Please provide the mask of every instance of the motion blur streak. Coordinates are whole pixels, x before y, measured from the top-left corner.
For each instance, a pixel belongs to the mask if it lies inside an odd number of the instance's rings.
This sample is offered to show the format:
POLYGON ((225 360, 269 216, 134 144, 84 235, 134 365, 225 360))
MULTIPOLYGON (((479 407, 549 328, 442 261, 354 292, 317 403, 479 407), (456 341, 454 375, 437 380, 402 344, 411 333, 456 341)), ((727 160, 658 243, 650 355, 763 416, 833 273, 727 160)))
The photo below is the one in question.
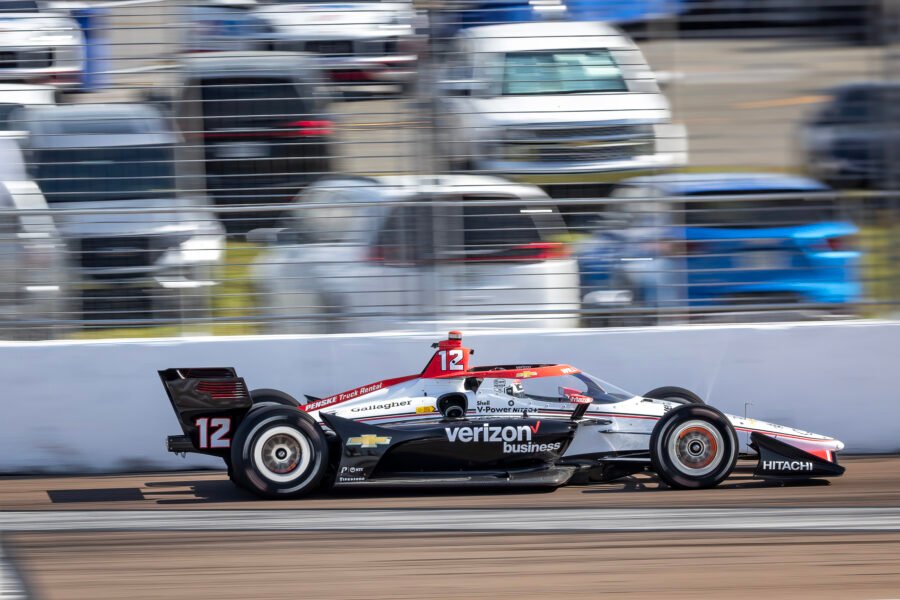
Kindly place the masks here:
POLYGON ((27 600, 27 596, 24 584, 7 554, 2 535, 0 535, 0 600, 27 600))
POLYGON ((37 589, 50 599, 167 599, 171 597, 233 599, 290 597, 376 599, 463 598, 505 600, 558 597, 561 591, 569 598, 617 597, 690 598, 725 597, 736 599, 783 598, 891 598, 900 586, 896 558, 900 553, 900 535, 895 533, 835 534, 721 533, 546 534, 308 533, 268 532, 246 533, 113 533, 17 534, 16 542, 33 573, 37 589))
POLYGON ((798 531, 900 531, 900 508, 868 508, 824 509, 802 508, 780 509, 765 508, 689 509, 494 509, 482 508, 459 510, 430 510, 426 519, 420 511, 395 509, 364 510, 186 511, 103 511, 13 512, 0 515, 0 527, 9 531, 243 531, 274 530, 307 531, 664 531, 773 530, 798 531))
POLYGON ((637 508, 660 509, 707 507, 712 508, 845 508, 849 507, 890 508, 900 507, 900 459, 880 457, 850 457, 841 462, 848 467, 845 476, 825 484, 815 481, 801 485, 781 485, 749 480, 749 473, 738 470, 715 490, 666 492, 653 476, 637 475, 615 482, 584 487, 570 486, 547 493, 508 490, 504 492, 470 490, 459 493, 392 490, 347 490, 322 493, 297 501, 265 501, 236 488, 222 472, 182 472, 178 473, 60 477, 0 477, 0 511, 62 511, 77 510, 106 511, 125 510, 156 511, 170 509, 205 511, 209 509, 255 511, 274 509, 392 509, 417 510, 426 513, 448 509, 528 509, 549 508, 566 509, 637 508))

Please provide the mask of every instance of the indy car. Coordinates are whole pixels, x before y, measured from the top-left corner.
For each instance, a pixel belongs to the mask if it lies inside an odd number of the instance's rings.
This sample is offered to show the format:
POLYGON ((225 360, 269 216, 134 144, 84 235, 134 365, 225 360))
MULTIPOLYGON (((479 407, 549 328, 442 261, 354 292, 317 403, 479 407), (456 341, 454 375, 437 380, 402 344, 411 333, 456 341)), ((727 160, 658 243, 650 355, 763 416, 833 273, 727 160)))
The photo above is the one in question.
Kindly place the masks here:
POLYGON ((448 338, 433 345, 435 352, 421 373, 383 380, 322 398, 307 396, 299 400, 280 390, 250 389, 232 368, 171 368, 158 372, 184 434, 167 437, 167 450, 177 453, 196 452, 224 458, 232 483, 265 498, 297 498, 322 487, 389 486, 453 487, 468 486, 549 486, 610 481, 644 471, 654 472, 669 487, 694 489, 715 487, 732 473, 739 458, 756 460, 755 477, 788 480, 840 476, 845 471, 836 458, 844 445, 836 439, 770 423, 723 414, 686 389, 674 387, 657 388, 639 397, 567 364, 468 366, 472 350, 463 346, 460 332, 450 332, 448 338), (747 437, 747 453, 742 453, 739 435, 747 437))

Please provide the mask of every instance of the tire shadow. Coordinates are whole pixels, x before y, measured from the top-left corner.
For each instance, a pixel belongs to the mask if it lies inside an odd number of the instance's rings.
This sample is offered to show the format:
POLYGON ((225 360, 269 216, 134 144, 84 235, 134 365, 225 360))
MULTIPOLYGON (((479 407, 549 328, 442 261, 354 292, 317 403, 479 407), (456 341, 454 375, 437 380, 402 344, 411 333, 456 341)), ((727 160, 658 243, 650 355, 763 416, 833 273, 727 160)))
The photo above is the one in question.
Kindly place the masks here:
MULTIPOLYGON (((253 494, 234 485, 223 472, 219 478, 189 478, 167 481, 146 481, 134 487, 63 489, 46 490, 50 501, 53 505, 80 504, 146 503, 163 506, 244 505, 260 506, 261 500, 253 494)), ((266 502, 268 508, 275 504, 287 507, 299 507, 309 500, 342 500, 367 499, 372 501, 410 498, 469 498, 481 496, 490 496, 499 500, 505 497, 528 495, 537 497, 552 494, 561 488, 497 486, 493 487, 421 488, 361 488, 320 490, 300 500, 266 502)), ((682 494, 704 490, 673 490, 652 473, 641 473, 608 482, 572 484, 564 487, 574 488, 575 493, 619 498, 627 504, 633 495, 657 492, 667 492, 682 494)), ((778 481, 754 479, 751 472, 741 469, 715 489, 724 490, 747 490, 788 487, 813 487, 829 485, 829 481, 818 479, 799 481, 778 481)))

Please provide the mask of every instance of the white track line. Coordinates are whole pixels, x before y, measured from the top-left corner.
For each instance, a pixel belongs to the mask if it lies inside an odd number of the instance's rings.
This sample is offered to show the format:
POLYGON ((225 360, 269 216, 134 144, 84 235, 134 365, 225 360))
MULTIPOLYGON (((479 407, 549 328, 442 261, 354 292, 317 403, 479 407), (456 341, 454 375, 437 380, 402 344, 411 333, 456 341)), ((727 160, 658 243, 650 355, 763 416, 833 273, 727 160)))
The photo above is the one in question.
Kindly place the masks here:
POLYGON ((391 509, 377 510, 238 510, 80 511, 29 511, 0 513, 0 531, 108 531, 119 530, 142 531, 202 531, 277 530, 300 531, 328 530, 337 531, 697 531, 746 530, 819 531, 900 531, 900 508, 777 509, 496 509, 428 510, 391 509))

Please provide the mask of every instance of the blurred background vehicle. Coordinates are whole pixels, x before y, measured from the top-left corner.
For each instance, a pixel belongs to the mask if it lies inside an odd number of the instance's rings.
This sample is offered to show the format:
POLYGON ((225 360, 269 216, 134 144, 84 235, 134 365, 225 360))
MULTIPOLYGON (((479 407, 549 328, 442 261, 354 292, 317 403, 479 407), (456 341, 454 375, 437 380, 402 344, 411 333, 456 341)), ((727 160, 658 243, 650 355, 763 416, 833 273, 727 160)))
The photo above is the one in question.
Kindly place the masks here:
POLYGON ((385 177, 380 178, 334 177, 309 188, 295 210, 288 229, 250 232, 250 240, 275 242, 274 248, 259 257, 253 274, 260 287, 260 301, 271 332, 353 332, 414 328, 425 323, 443 327, 445 323, 463 323, 468 327, 571 327, 577 325, 577 266, 560 240, 567 230, 553 202, 538 188, 487 176, 443 175, 413 178, 385 177))
POLYGON ((889 187, 898 183, 887 180, 893 173, 892 163, 900 159, 900 81, 869 81, 846 84, 830 90, 829 99, 802 128, 803 159, 808 171, 832 185, 844 188, 864 187, 871 188, 889 187))
POLYGON ((774 2, 554 0, 435 3, 244 0, 54 0, 0 3, 0 51, 18 55, 28 19, 39 17, 60 31, 31 31, 35 37, 74 36, 71 52, 84 55, 80 72, 60 72, 75 83, 30 76, 0 77, 0 139, 6 140, 3 179, 17 204, 30 197, 31 216, 55 221, 65 241, 62 314, 55 331, 78 336, 137 336, 433 328, 456 316, 476 325, 556 326, 892 316, 900 300, 900 214, 893 105, 898 55, 891 50, 900 19, 894 2, 774 2), (376 262, 367 251, 393 232, 399 250, 376 262), (532 184, 498 201, 486 189, 517 186, 508 179, 532 184), (248 230, 284 228, 282 233, 247 242, 248 230), (476 260, 472 238, 500 249, 476 260), (533 206, 565 221, 555 225, 524 211, 533 206), (452 190, 481 185, 476 203, 452 190), (469 175, 502 177, 493 183, 464 183, 469 175), (334 219, 305 218, 309 203, 334 219), (310 242, 343 229, 349 237, 310 242), (351 284, 371 293, 348 295, 351 284))
POLYGON ((598 173, 679 166, 688 160, 684 128, 671 123, 671 111, 639 49, 625 34, 611 26, 600 23, 549 22, 473 27, 460 33, 447 60, 446 74, 439 85, 442 92, 438 114, 439 134, 445 136, 445 151, 452 166, 499 174, 598 173))
POLYGON ((156 318, 162 321, 188 319, 206 306, 210 287, 216 285, 210 269, 221 259, 224 234, 221 224, 208 214, 184 210, 203 206, 204 197, 183 198, 177 184, 175 149, 178 139, 165 119, 153 106, 101 104, 35 107, 14 114, 29 134, 24 143, 28 168, 50 208, 60 212, 57 220, 79 278, 72 284, 80 306, 80 318, 132 322, 156 318))
POLYGON ((767 319, 775 318, 774 311, 796 318, 798 312, 851 313, 862 292, 859 271, 860 253, 857 246, 858 227, 843 214, 826 185, 807 178, 777 174, 719 173, 711 175, 691 174, 641 177, 623 181, 611 195, 617 202, 609 206, 605 216, 610 224, 601 228, 579 254, 585 308, 596 312, 591 321, 608 319, 609 309, 626 306, 636 314, 662 314, 699 309, 706 318, 745 320, 751 312, 768 311, 767 319))
POLYGON ((80 84, 84 69, 84 36, 76 21, 64 12, 43 9, 41 3, 36 0, 4 0, 0 5, 0 80, 7 81, 44 82, 66 88, 76 87, 80 84))
POLYGON ((0 135, 11 137, 21 137, 25 134, 16 122, 10 120, 10 115, 18 109, 28 106, 44 106, 56 104, 57 91, 53 86, 29 84, 0 84, 0 135))
POLYGON ((324 1, 266 0, 239 2, 228 0, 209 0, 195 3, 190 9, 190 24, 185 37, 185 50, 189 52, 234 50, 238 51, 271 50, 315 53, 321 59, 320 63, 335 83, 345 86, 383 84, 406 86, 414 79, 416 68, 415 10, 411 2, 368 0, 336 3, 324 1))
POLYGON ((534 2, 526 0, 488 0, 482 1, 471 0, 452 3, 453 13, 447 20, 447 33, 451 34, 462 28, 505 23, 540 22, 550 18, 563 18, 574 21, 609 22, 621 25, 644 22, 648 20, 675 17, 687 11, 693 3, 688 0, 633 0, 625 3, 617 0, 549 0, 542 2, 534 2))
POLYGON ((70 328, 64 321, 70 318, 67 302, 69 283, 71 279, 66 259, 66 252, 52 217, 34 212, 48 208, 36 187, 27 177, 19 148, 11 140, 0 137, 0 333, 6 339, 39 339, 56 337, 70 328))
MULTIPOLYGON (((312 181, 332 171, 332 149, 330 145, 334 125, 321 90, 321 73, 308 54, 261 52, 203 54, 186 57, 182 63, 183 77, 179 84, 180 95, 173 104, 176 120, 188 143, 185 148, 190 167, 203 175, 195 181, 198 191, 208 191, 216 205, 277 205, 291 202, 298 192, 312 181)), ((265 226, 263 210, 240 215, 231 213, 225 217, 232 229, 265 226)))

